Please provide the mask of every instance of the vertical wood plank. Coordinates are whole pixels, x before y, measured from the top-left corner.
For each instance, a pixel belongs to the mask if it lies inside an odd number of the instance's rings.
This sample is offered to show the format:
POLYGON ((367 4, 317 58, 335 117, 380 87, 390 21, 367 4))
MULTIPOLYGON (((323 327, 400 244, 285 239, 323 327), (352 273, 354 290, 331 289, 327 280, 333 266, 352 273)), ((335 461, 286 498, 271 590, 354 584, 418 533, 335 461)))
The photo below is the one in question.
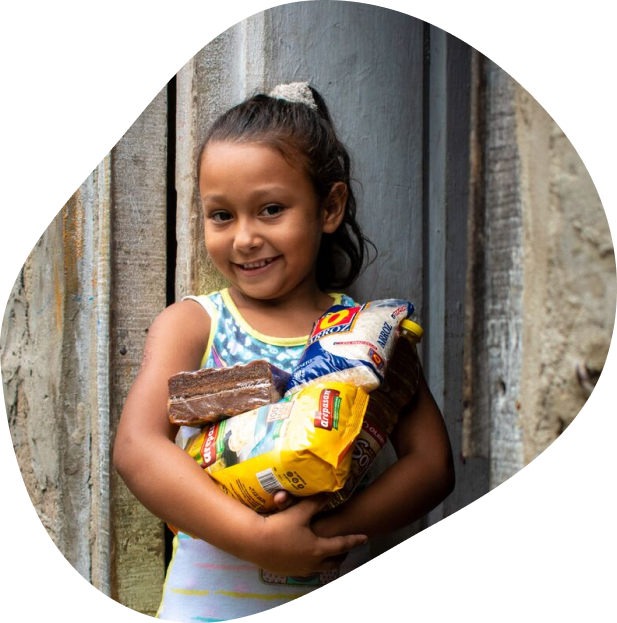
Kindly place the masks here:
POLYGON ((208 259, 205 248, 203 234, 203 218, 196 176, 198 155, 208 128, 219 115, 232 105, 240 101, 238 85, 238 68, 242 54, 240 26, 235 26, 219 36, 203 49, 181 69, 177 76, 177 116, 176 131, 177 135, 176 160, 177 219, 176 300, 180 299, 183 295, 205 293, 225 286, 225 282, 208 259))
POLYGON ((93 287, 96 304, 94 311, 96 318, 93 328, 95 333, 92 363, 96 372, 95 395, 90 406, 92 422, 91 451, 92 522, 92 542, 91 583, 108 596, 111 590, 110 584, 111 570, 110 557, 111 533, 110 496, 110 388, 109 384, 110 344, 111 276, 111 159, 109 154, 99 166, 97 175, 98 215, 94 237, 96 260, 96 271, 93 277, 93 287))
MULTIPOLYGON (((112 227, 114 252, 112 265, 113 275, 113 310, 111 322, 110 381, 110 397, 111 427, 115 431, 127 393, 140 366, 147 331, 155 316, 166 306, 166 265, 167 215, 166 192, 167 157, 167 94, 165 88, 153 101, 112 151, 113 207, 112 227)), ((145 614, 154 615, 160 601, 165 569, 164 558, 164 528, 162 522, 149 513, 130 493, 117 474, 111 474, 112 506, 112 550, 111 595, 126 606, 145 614)))
POLYGON ((487 65, 487 123, 488 129, 486 147, 486 263, 491 272, 487 286, 486 315, 487 393, 489 397, 491 418, 491 469, 490 485, 493 489, 523 467, 522 433, 517 405, 519 399, 522 356, 522 299, 523 275, 522 207, 520 193, 520 163, 516 141, 516 124, 513 79, 490 61, 487 65))
POLYGON ((177 135, 176 184, 178 205, 177 210, 177 235, 178 247, 176 267, 176 298, 180 299, 185 294, 204 293, 219 289, 228 285, 208 259, 204 243, 202 210, 196 174, 198 156, 208 129, 215 119, 226 110, 252 94, 265 89, 264 67, 267 49, 273 44, 266 36, 265 16, 268 12, 257 14, 227 30, 205 47, 179 71, 177 78, 177 135))

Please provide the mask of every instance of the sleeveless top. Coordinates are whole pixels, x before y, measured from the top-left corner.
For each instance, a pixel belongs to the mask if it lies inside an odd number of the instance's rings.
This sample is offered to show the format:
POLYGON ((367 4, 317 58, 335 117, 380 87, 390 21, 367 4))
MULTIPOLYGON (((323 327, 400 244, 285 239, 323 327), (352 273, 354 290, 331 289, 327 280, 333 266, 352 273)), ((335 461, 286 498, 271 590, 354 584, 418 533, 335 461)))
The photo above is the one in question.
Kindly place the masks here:
MULTIPOLYGON (((272 574, 216 548, 204 541, 192 538, 181 532, 174 538, 172 559, 168 568, 161 602, 156 618, 190 623, 222 621, 247 616, 280 605, 314 590, 367 561, 369 550, 368 544, 351 551, 339 571, 318 573, 305 577, 285 577, 272 574)), ((288 372, 294 367, 303 352, 308 336, 293 338, 281 338, 266 336, 253 329, 240 314, 227 289, 218 292, 190 298, 201 304, 211 318, 211 328, 207 346, 200 367, 224 367, 259 359, 264 359, 288 372)), ((187 440, 199 429, 180 426, 177 441, 183 448, 187 440)), ((349 296, 342 294, 331 294, 334 303, 353 307, 355 303, 349 296)))

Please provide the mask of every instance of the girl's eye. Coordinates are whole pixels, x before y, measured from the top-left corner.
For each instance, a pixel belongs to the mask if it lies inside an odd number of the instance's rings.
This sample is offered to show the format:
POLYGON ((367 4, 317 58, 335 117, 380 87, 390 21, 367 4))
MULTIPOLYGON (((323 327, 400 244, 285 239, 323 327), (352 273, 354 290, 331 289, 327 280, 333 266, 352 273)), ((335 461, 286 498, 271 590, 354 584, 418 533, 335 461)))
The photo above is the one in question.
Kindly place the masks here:
POLYGON ((273 204, 267 206, 262 210, 262 214, 266 216, 276 216, 281 213, 284 209, 284 207, 280 205, 273 204))
POLYGON ((216 223, 221 223, 226 222, 232 218, 232 216, 229 212, 223 211, 216 211, 208 215, 208 218, 216 223))

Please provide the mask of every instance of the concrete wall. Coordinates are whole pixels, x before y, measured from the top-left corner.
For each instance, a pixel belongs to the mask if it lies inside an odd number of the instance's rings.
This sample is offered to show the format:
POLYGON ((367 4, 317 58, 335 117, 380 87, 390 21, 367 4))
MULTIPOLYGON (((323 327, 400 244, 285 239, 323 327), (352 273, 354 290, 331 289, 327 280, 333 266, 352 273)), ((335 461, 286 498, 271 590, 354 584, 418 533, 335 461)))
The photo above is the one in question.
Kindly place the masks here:
POLYGON ((515 84, 515 97, 517 128, 516 133, 521 162, 521 194, 523 209, 524 261, 523 320, 523 354, 521 382, 522 449, 524 463, 531 461, 564 431, 583 406, 604 366, 614 325, 616 293, 614 248, 605 214, 591 178, 572 144, 546 112, 520 85, 515 84))
POLYGON ((466 307, 467 320, 465 369, 466 373, 463 454, 466 459, 488 458, 490 464, 489 485, 492 489, 517 472, 559 437, 581 409, 602 370, 607 355, 614 323, 616 292, 614 250, 606 218, 592 181, 573 146, 542 107, 520 86, 491 61, 477 57, 474 149, 472 153, 472 198, 470 214, 469 265, 466 307))
POLYGON ((1 358, 5 398, 13 442, 28 492, 43 524, 58 547, 78 571, 105 591, 109 591, 109 429, 108 376, 110 257, 110 159, 106 158, 86 181, 41 237, 17 279, 3 321, 1 358))

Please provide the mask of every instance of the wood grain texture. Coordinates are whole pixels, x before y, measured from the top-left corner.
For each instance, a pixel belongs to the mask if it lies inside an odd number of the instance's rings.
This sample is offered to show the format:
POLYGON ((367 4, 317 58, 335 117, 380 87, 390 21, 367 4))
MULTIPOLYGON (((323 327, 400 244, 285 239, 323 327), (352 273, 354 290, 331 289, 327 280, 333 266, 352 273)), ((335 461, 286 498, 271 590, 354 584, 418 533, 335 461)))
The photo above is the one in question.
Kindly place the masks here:
POLYGON ((176 172, 177 216, 176 300, 187 294, 201 294, 224 287, 225 282, 208 259, 204 244, 203 227, 203 217, 197 181, 197 160, 208 128, 218 116, 233 104, 241 100, 236 88, 238 82, 237 67, 241 53, 240 28, 236 26, 217 37, 181 69, 177 76, 176 172))
POLYGON ((517 405, 520 398, 520 383, 522 352, 522 293, 523 285, 522 226, 522 206, 520 194, 520 163, 516 138, 516 122, 514 100, 514 82, 505 72, 488 60, 485 65, 486 95, 484 158, 484 179, 485 191, 483 239, 484 243, 484 295, 481 328, 475 350, 478 355, 478 367, 476 380, 478 391, 487 397, 487 407, 490 414, 490 487, 494 488, 523 467, 522 431, 517 405))
MULTIPOLYGON (((110 401, 111 429, 115 431, 127 394, 140 366, 147 330, 156 316, 166 306, 167 218, 166 182, 167 162, 167 94, 165 88, 153 101, 114 148, 111 155, 113 183, 113 217, 111 225, 114 252, 112 260, 113 279, 110 360, 110 401)), ((149 513, 130 493, 116 473, 112 472, 110 481, 112 493, 112 539, 111 595, 123 604, 145 614, 154 615, 159 604, 165 572, 164 549, 164 530, 162 522, 149 513)))

